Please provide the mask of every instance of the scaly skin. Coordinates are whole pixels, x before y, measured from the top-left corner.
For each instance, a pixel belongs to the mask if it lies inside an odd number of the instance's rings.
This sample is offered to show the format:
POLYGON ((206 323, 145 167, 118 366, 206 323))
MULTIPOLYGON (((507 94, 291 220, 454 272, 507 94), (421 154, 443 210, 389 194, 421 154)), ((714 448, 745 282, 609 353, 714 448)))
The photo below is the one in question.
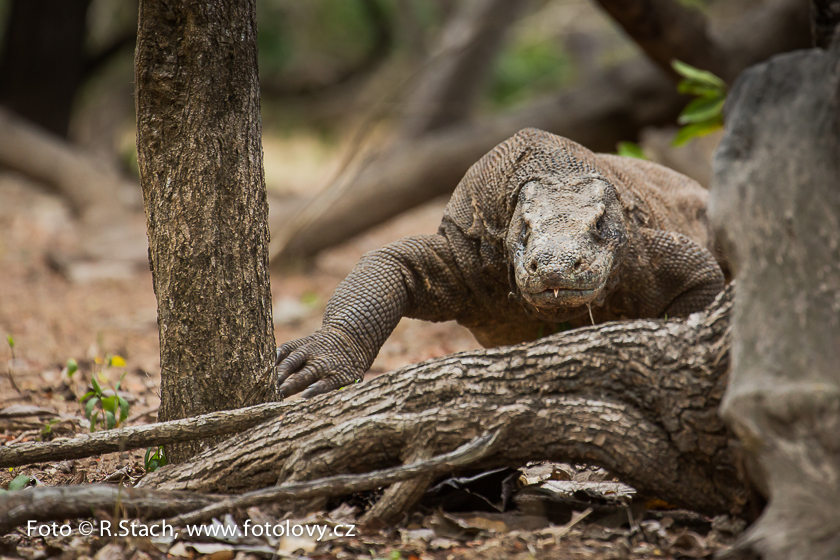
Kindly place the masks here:
POLYGON ((716 262, 706 215, 707 192, 694 181, 656 164, 619 156, 596 154, 569 140, 535 129, 524 129, 492 150, 471 168, 453 193, 437 235, 408 237, 365 255, 331 297, 321 328, 310 336, 280 345, 274 377, 285 397, 304 390, 303 397, 319 394, 361 379, 402 316, 434 321, 455 320, 470 329, 483 346, 494 346, 528 341, 561 328, 622 319, 684 316, 704 308, 724 286, 723 263, 716 262))

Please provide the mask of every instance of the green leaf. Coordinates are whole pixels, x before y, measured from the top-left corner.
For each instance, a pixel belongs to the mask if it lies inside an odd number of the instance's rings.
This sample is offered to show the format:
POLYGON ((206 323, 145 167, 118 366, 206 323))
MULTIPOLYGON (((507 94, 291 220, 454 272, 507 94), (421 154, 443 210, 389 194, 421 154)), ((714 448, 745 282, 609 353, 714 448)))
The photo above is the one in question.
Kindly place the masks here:
POLYGON ((716 118, 722 119, 722 114, 725 98, 720 97, 718 98, 701 98, 695 99, 688 104, 679 115, 678 120, 678 124, 687 124, 704 122, 716 118))
POLYGON ((89 399, 85 405, 85 416, 89 419, 93 425, 94 419, 93 415, 96 404, 100 401, 99 397, 94 397, 89 399))
POLYGON ((96 394, 94 391, 89 391, 79 399, 79 402, 83 402, 85 401, 96 394))
POLYGON ((119 404, 120 410, 120 423, 124 422, 127 418, 129 413, 129 404, 127 400, 122 397, 118 397, 119 404))
POLYGON ((116 410, 118 405, 118 396, 110 396, 101 399, 102 405, 103 410, 111 412, 112 414, 116 414, 116 410))
POLYGON ((110 411, 105 411, 106 427, 108 429, 113 429, 116 425, 116 419, 114 414, 110 411))
POLYGON ((78 365, 76 361, 72 357, 66 361, 67 374, 71 379, 74 374, 78 369, 78 365))
POLYGON ((678 147, 683 145, 694 138, 703 136, 722 128, 723 124, 722 120, 718 118, 708 121, 690 124, 681 128, 672 142, 672 146, 678 147))
POLYGON ((91 424, 90 431, 91 433, 95 431, 97 422, 99 417, 98 415, 93 415, 90 419, 91 424))
POLYGON ((7 342, 10 348, 13 349, 15 345, 15 342, 12 336, 11 335, 7 335, 6 340, 7 338, 7 342))
POLYGON ((687 79, 692 81, 697 82, 722 89, 726 86, 723 80, 710 72, 702 70, 675 59, 672 62, 672 66, 677 73, 687 79))
POLYGON ((687 80, 681 80, 677 86, 678 93, 689 95, 693 95, 701 97, 716 97, 725 95, 725 89, 698 82, 687 80))
POLYGON ((119 381, 116 383, 115 387, 115 391, 119 391, 121 386, 121 384, 125 378, 128 372, 126 372, 128 371, 124 372, 119 381))
POLYGON ((617 144, 617 154, 623 156, 646 160, 648 159, 641 146, 636 143, 628 141, 622 141, 617 144))
POLYGON ((20 490, 28 486, 32 480, 29 476, 22 474, 16 477, 9 483, 8 490, 11 491, 15 491, 20 490))
POLYGON ((97 379, 97 375, 95 372, 91 377, 92 386, 94 391, 97 395, 102 395, 102 390, 100 385, 97 379))
POLYGON ((158 447, 152 454, 153 447, 148 447, 144 459, 144 465, 147 472, 153 472, 162 466, 166 465, 167 461, 165 457, 163 447, 158 447))

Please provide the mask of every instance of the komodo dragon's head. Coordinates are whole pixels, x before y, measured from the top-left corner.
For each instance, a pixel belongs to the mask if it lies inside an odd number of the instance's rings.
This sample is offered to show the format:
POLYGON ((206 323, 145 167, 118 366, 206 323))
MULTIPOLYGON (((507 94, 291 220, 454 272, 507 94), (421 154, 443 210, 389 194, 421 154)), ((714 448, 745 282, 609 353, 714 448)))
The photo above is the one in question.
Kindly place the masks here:
POLYGON ((617 269, 626 250, 628 237, 627 225, 611 171, 605 168, 594 153, 577 143, 541 130, 531 128, 522 130, 497 146, 472 166, 456 189, 445 212, 444 220, 454 223, 463 234, 504 254, 509 270, 511 295, 547 321, 564 321, 586 311, 584 305, 592 303, 600 304, 618 280, 617 269))
POLYGON ((542 173, 532 177, 519 188, 518 198, 509 225, 505 242, 515 282, 523 298, 547 318, 557 315, 566 315, 570 308, 602 302, 626 244, 627 234, 622 209, 614 187, 608 180, 596 173, 569 173, 568 169, 542 173))

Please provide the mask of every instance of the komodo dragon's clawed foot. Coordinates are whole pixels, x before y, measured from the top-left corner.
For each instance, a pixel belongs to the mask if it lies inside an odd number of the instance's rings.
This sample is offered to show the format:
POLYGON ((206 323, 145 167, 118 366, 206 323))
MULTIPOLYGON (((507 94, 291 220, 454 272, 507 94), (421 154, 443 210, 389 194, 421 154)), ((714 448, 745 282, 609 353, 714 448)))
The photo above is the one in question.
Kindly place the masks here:
POLYGON ((352 350, 352 345, 337 332, 320 330, 304 338, 288 342, 278 347, 275 367, 276 381, 279 385, 278 391, 284 398, 302 391, 302 397, 307 398, 351 384, 362 379, 366 368, 361 365, 352 350))

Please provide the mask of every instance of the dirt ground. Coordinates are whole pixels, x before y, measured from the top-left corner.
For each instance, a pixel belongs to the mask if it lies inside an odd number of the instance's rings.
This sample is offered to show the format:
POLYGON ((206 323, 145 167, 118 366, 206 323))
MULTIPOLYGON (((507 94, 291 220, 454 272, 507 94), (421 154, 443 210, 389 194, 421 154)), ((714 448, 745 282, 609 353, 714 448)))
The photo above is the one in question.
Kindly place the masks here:
MULTIPOLYGON (((160 365, 155 301, 149 272, 140 265, 134 273, 71 283, 53 263, 74 250, 77 238, 73 216, 59 197, 18 175, 0 172, 0 362, 0 444, 47 439, 89 431, 79 398, 89 390, 92 375, 99 375, 104 388, 112 387, 125 375, 120 390, 130 405, 128 425, 154 422, 159 401, 160 365), (80 368, 71 378, 65 366, 73 358, 80 368), (107 364, 109 355, 123 357, 126 366, 107 364)), ((382 533, 322 542, 306 541, 263 542, 264 546, 216 541, 216 547, 130 538, 33 537, 21 528, 0 539, 0 556, 14 558, 82 557, 107 558, 238 558, 271 557, 272 546, 277 557, 425 559, 518 558, 706 558, 733 539, 720 523, 689 514, 659 514, 646 521, 624 519, 610 526, 587 521, 552 526, 544 519, 535 526, 522 525, 522 517, 477 517, 469 521, 439 512, 426 512, 382 533)), ((271 275, 277 343, 311 333, 318 325, 330 293, 363 253, 405 235, 435 232, 445 201, 436 201, 322 255, 310 269, 271 275)), ((479 347, 468 331, 452 323, 432 324, 404 319, 381 351, 369 375, 376 375, 413 362, 479 347)), ((131 483, 144 474, 144 450, 89 459, 32 465, 0 472, 0 488, 19 475, 26 474, 37 484, 54 485, 89 482, 131 483)), ((352 514, 340 507, 319 519, 331 519, 352 514)), ((257 511, 253 515, 282 515, 257 511)))

